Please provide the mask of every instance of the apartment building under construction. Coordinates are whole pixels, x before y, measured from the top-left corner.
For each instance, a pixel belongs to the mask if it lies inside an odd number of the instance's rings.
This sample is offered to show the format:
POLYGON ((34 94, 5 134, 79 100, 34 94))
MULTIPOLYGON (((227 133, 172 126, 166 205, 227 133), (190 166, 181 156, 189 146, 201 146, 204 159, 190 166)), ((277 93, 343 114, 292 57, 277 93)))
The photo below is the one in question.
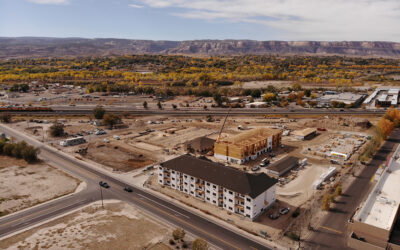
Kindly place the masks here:
POLYGON ((230 162, 235 163, 242 164, 246 161, 256 159, 260 155, 266 152, 271 151, 276 148, 280 146, 281 142, 282 131, 277 129, 261 128, 257 128, 244 132, 238 135, 222 139, 216 141, 214 145, 214 154, 216 158, 230 162))

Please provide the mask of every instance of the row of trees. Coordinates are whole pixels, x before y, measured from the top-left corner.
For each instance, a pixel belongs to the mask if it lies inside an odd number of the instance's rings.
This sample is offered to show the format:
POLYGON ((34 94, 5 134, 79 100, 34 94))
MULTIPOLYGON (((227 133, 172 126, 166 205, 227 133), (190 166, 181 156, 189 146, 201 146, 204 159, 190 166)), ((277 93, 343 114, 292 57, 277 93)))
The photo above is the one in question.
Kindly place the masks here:
MULTIPOLYGON (((183 229, 179 228, 176 228, 172 233, 172 239, 169 240, 170 245, 181 244, 182 248, 188 248, 188 246, 184 240, 186 233, 183 229)), ((199 239, 195 239, 192 243, 192 249, 195 250, 205 250, 209 249, 208 244, 204 239, 198 238, 199 239)), ((177 248, 179 248, 178 245, 177 248)))
POLYGON ((21 159, 23 159, 29 163, 37 161, 38 159, 37 157, 40 151, 39 149, 29 145, 24 141, 15 143, 12 143, 5 140, 0 140, 0 154, 21 159))

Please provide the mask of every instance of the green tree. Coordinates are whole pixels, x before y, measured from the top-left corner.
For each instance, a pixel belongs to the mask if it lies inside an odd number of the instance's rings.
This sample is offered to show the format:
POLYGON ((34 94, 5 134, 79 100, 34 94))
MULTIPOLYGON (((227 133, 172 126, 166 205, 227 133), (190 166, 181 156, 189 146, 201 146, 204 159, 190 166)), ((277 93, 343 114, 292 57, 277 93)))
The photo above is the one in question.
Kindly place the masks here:
POLYGON ((214 101, 216 102, 217 106, 221 106, 223 101, 222 102, 222 98, 221 94, 217 93, 216 92, 213 96, 214 101))
POLYGON ((64 131, 64 124, 56 122, 57 123, 55 123, 51 126, 50 126, 49 130, 49 134, 53 137, 59 137, 64 135, 65 134, 64 131))
POLYGON ((103 119, 104 116, 106 112, 104 108, 100 106, 98 106, 93 110, 93 114, 96 119, 103 119))
POLYGON ((192 244, 192 249, 195 250, 207 250, 208 248, 208 243, 203 239, 199 238, 195 240, 194 240, 192 244))
POLYGON ((113 114, 105 114, 103 118, 103 123, 104 125, 109 127, 111 128, 116 124, 120 123, 121 121, 121 117, 113 114))

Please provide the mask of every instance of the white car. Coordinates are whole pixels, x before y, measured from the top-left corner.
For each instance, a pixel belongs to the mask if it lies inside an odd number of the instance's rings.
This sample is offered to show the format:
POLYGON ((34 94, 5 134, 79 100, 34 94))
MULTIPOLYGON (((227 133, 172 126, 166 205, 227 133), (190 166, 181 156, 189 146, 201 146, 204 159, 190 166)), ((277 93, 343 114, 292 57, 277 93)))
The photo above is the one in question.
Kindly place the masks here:
POLYGON ((120 140, 120 137, 116 135, 115 135, 112 137, 116 140, 120 140))
POLYGON ((105 143, 109 143, 110 141, 110 140, 106 138, 103 140, 105 143))

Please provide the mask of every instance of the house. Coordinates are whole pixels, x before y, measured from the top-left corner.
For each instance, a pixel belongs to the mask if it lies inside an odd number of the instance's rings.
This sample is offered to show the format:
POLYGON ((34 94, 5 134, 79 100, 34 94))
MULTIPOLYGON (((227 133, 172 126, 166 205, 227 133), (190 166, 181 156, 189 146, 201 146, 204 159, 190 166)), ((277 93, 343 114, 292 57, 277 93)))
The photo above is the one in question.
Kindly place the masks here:
POLYGON ((197 198, 206 202, 222 208, 230 212, 242 215, 253 220, 259 216, 275 202, 276 198, 276 186, 277 180, 268 176, 264 173, 252 174, 227 166, 207 160, 201 159, 188 155, 183 155, 159 164, 157 167, 158 171, 158 184, 166 186, 197 198))
POLYGON ((187 151, 194 151, 198 153, 206 153, 213 150, 214 145, 215 141, 216 140, 205 137, 199 137, 185 143, 186 152, 187 151))
POLYGON ((299 158, 291 156, 288 156, 274 163, 267 167, 267 173, 275 177, 279 177, 283 175, 292 169, 298 166, 299 164, 299 158))

